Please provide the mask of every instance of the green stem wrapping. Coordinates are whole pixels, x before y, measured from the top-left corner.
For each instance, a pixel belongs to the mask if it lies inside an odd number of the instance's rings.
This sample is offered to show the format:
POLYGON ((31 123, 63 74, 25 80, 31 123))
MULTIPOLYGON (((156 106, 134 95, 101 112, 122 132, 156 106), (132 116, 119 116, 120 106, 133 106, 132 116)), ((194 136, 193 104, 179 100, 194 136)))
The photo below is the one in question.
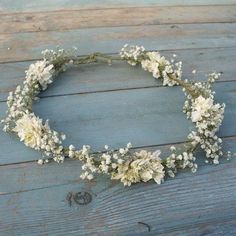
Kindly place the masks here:
POLYGON ((72 58, 73 62, 74 65, 85 64, 99 62, 107 62, 109 64, 113 63, 112 62, 112 61, 117 60, 123 60, 122 58, 115 56, 110 56, 97 52, 82 58, 72 58))

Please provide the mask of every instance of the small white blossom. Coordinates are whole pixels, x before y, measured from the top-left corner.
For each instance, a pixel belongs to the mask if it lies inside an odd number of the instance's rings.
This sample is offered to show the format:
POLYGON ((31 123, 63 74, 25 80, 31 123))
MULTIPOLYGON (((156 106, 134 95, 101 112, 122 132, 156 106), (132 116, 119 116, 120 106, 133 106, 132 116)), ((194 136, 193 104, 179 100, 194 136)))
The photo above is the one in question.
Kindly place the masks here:
POLYGON ((66 135, 64 134, 62 134, 61 137, 62 140, 65 140, 66 139, 66 135))
POLYGON ((129 64, 133 66, 135 66, 138 62, 140 59, 144 54, 143 54, 145 50, 143 46, 136 46, 125 44, 123 48, 121 49, 120 54, 121 58, 126 59, 129 64))
POLYGON ((40 159, 36 162, 40 165, 43 165, 44 164, 44 160, 42 159, 40 159))
POLYGON ((125 149, 124 148, 120 148, 119 150, 120 154, 124 154, 125 153, 125 149))
POLYGON ((178 82, 177 81, 172 79, 172 77, 180 80, 182 75, 182 69, 181 71, 182 66, 182 62, 178 62, 174 64, 173 65, 174 60, 171 61, 173 62, 168 61, 164 56, 161 56, 159 52, 148 52, 146 53, 147 59, 141 60, 141 65, 143 69, 148 71, 152 73, 154 78, 163 80, 163 85, 172 86, 178 84, 178 82))
POLYGON ((16 132, 20 139, 20 140, 24 142, 26 146, 30 146, 28 147, 39 149, 42 143, 42 138, 43 132, 44 126, 43 128, 42 120, 37 117, 33 114, 32 113, 30 114, 26 114, 21 118, 16 121, 16 125, 13 131, 16 132))
POLYGON ((92 174, 88 174, 87 177, 88 180, 92 180, 94 177, 92 174))
POLYGON ((157 183, 159 184, 163 181, 165 174, 164 170, 164 166, 161 164, 161 160, 157 154, 161 152, 157 152, 154 154, 150 152, 144 151, 146 150, 142 150, 139 152, 135 153, 135 157, 133 161, 128 161, 123 163, 118 166, 117 173, 114 173, 112 176, 113 179, 120 179, 124 184, 125 185, 129 186, 133 183, 136 183, 141 181, 146 182, 152 179, 157 183))
POLYGON ((129 149, 132 148, 132 144, 129 142, 127 145, 128 150, 129 149))
POLYGON ((192 114, 191 118, 193 122, 195 122, 199 121, 203 119, 203 117, 209 117, 209 115, 210 115, 208 111, 210 110, 213 105, 213 101, 212 98, 205 98, 200 95, 199 97, 194 100, 192 107, 192 114))
POLYGON ((73 145, 69 145, 69 150, 74 151, 75 149, 75 148, 73 145))
POLYGON ((41 60, 43 61, 38 61, 34 64, 31 64, 29 68, 26 72, 26 82, 29 84, 31 84, 35 81, 39 82, 39 83, 42 87, 43 91, 44 90, 47 88, 48 84, 52 83, 52 76, 54 72, 54 67, 52 64, 48 65, 48 62, 45 60, 41 60))

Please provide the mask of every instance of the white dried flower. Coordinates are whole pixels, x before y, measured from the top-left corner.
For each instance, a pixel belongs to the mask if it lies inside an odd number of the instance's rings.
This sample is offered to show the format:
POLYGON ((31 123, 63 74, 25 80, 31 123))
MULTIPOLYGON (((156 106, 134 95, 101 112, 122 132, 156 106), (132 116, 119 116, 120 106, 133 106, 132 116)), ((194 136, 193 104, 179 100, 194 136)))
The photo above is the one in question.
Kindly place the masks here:
POLYGON ((125 149, 124 148, 120 148, 119 151, 120 154, 124 154, 125 153, 125 149))
POLYGON ((30 65, 29 69, 26 72, 26 81, 28 84, 32 84, 35 81, 39 82, 39 83, 44 91, 47 88, 48 84, 52 83, 52 76, 54 72, 54 66, 51 64, 47 64, 49 63, 45 60, 41 60, 43 61, 38 61, 35 63, 30 65))
POLYGON ((74 151, 75 149, 74 145, 69 145, 69 150, 74 151))
POLYGON ((87 177, 88 180, 92 180, 94 177, 92 174, 88 174, 87 177))
POLYGON ((127 145, 128 150, 129 149, 132 148, 132 144, 129 142, 127 145))
POLYGON ((181 71, 182 66, 182 62, 178 62, 174 64, 174 58, 171 62, 167 60, 164 56, 161 56, 159 52, 147 52, 146 54, 147 58, 142 60, 141 63, 142 68, 152 73, 154 78, 163 80, 163 85, 172 86, 178 84, 178 82, 177 81, 172 79, 172 77, 179 79, 181 79, 182 73, 182 69, 181 71))
POLYGON ((213 105, 213 102, 212 98, 205 98, 200 95, 200 96, 195 99, 192 106, 192 113, 191 118, 193 122, 196 122, 202 120, 203 117, 209 117, 209 115, 210 115, 208 111, 210 110, 213 105))
POLYGON ((62 140, 65 140, 66 139, 66 135, 64 134, 62 134, 61 137, 62 140))
POLYGON ((44 160, 42 159, 40 159, 36 162, 40 165, 43 165, 44 164, 44 160))
POLYGON ((30 114, 26 114, 21 118, 16 121, 16 125, 13 131, 16 132, 20 139, 20 140, 24 142, 26 146, 37 149, 41 146, 42 142, 43 128, 42 120, 37 117, 32 113, 30 114))
POLYGON ((161 164, 161 160, 159 157, 160 152, 158 150, 154 153, 148 152, 144 150, 139 151, 141 152, 135 152, 135 157, 133 161, 129 161, 123 162, 124 163, 118 165, 117 173, 113 173, 112 178, 115 179, 120 179, 124 184, 125 185, 129 186, 133 183, 136 183, 141 181, 146 182, 152 179, 157 183, 159 184, 163 181, 165 174, 164 170, 164 166, 161 164))

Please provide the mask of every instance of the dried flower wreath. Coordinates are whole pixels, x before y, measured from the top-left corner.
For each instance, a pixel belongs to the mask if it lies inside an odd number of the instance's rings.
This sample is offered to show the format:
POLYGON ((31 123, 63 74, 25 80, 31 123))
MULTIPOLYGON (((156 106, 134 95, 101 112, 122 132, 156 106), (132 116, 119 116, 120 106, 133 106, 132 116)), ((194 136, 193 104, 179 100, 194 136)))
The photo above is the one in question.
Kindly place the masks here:
MULTIPOLYGON (((222 122, 224 115, 225 104, 214 103, 214 91, 212 91, 212 84, 219 78, 220 74, 216 73, 209 74, 207 82, 193 82, 181 79, 182 71, 182 62, 175 62, 175 54, 170 61, 155 51, 145 51, 144 47, 125 45, 121 50, 120 57, 105 55, 101 53, 96 53, 83 57, 77 57, 74 52, 69 52, 62 49, 42 51, 43 59, 29 66, 23 86, 17 86, 15 92, 10 92, 7 102, 8 107, 7 116, 2 122, 4 125, 3 131, 15 133, 25 145, 36 150, 40 150, 45 158, 52 158, 57 162, 63 162, 65 157, 75 158, 83 162, 81 178, 90 180, 94 178, 94 174, 99 173, 110 175, 111 179, 120 180, 125 185, 129 186, 133 183, 142 182, 146 182, 153 179, 158 184, 162 183, 166 175, 174 177, 179 169, 190 168, 192 172, 196 172, 198 166, 195 162, 196 158, 193 153, 198 146, 206 152, 206 161, 215 164, 219 164, 219 158, 224 154, 221 150, 222 146, 222 140, 216 134, 222 122), (105 150, 96 153, 92 151, 88 145, 84 145, 81 150, 77 150, 73 145, 64 148, 61 141, 65 139, 65 135, 51 129, 49 125, 48 120, 45 122, 34 114, 32 110, 33 101, 38 99, 39 93, 47 88, 58 74, 66 70, 69 64, 77 65, 104 61, 110 64, 114 60, 125 60, 133 66, 140 65, 145 70, 151 72, 154 78, 161 80, 164 86, 169 86, 180 85, 186 96, 186 100, 183 107, 183 111, 195 126, 195 130, 190 133, 187 138, 188 141, 185 150, 179 153, 174 145, 170 149, 171 154, 164 158, 160 158, 161 151, 150 152, 143 150, 136 152, 131 150, 132 146, 129 142, 126 147, 115 151, 105 144, 105 150)), ((48 159, 40 159, 37 163, 42 164, 48 162, 48 159)))

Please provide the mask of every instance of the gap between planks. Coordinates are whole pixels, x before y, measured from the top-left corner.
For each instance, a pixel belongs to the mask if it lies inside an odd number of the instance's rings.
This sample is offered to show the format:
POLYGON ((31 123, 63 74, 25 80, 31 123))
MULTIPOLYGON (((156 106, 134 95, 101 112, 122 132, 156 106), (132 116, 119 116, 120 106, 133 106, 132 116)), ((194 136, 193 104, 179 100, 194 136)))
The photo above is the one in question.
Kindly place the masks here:
MULTIPOLYGON (((84 180, 79 180, 79 176, 81 171, 81 162, 77 160, 73 159, 67 159, 63 164, 57 165, 57 163, 53 163, 47 164, 43 166, 39 166, 35 161, 0 166, 1 171, 0 176, 4 183, 8 181, 3 180, 8 178, 8 172, 10 176, 14 176, 13 180, 7 183, 7 188, 8 189, 4 190, 5 184, 1 187, 0 196, 33 191, 38 190, 45 189, 73 184, 82 184, 84 180), (45 185, 44 180, 40 181, 34 185, 27 180, 33 173, 36 176, 49 176, 45 173, 49 173, 57 175, 54 179, 50 177, 51 181, 53 181, 45 185), (7 191, 11 185, 19 180, 23 180, 18 183, 17 187, 20 190, 16 190, 7 191), (69 171, 74 174, 63 177, 60 173, 69 171), (28 188, 23 187, 28 182, 28 188), (34 169, 36 171, 30 171, 34 169), (11 173, 14 172, 14 175, 11 173)), ((199 168, 206 166, 210 168, 212 166, 204 164, 204 152, 198 149, 195 156, 198 156, 197 163, 199 168)), ((155 150, 161 146, 161 150, 163 151, 165 155, 168 155, 171 144, 170 145, 164 144, 166 145, 158 145, 150 147, 146 147, 146 150, 151 151, 155 150)), ((236 136, 230 137, 224 137, 223 140, 224 145, 227 148, 231 148, 235 146, 236 136)), ((235 157, 233 157, 234 160, 226 160, 226 157, 222 157, 220 164, 223 170, 225 166, 232 164, 235 165, 235 161, 235 157)), ((181 170, 178 176, 178 179, 185 179, 186 175, 190 175, 189 170, 181 170)), ((95 182, 105 179, 113 184, 119 184, 119 181, 113 181, 108 178, 104 176, 100 176, 95 182)), ((184 143, 177 143, 176 147, 179 152, 182 148, 184 143)), ((84 183, 89 185, 91 183, 93 186, 93 181, 85 181, 84 183)), ((206 173, 203 168, 199 174, 202 175, 206 173)), ((135 148, 132 150, 137 151, 143 148, 135 148)), ((168 181, 173 179, 172 178, 168 178, 168 181)), ((32 180, 33 182, 36 180, 32 180)))
POLYGON ((24 235, 26 229, 33 234, 45 232, 53 234, 60 232, 60 234, 70 233, 74 232, 77 235, 84 235, 84 232, 92 234, 96 232, 124 235, 132 229, 132 232, 137 234, 140 229, 136 227, 138 221, 148 222, 152 227, 151 233, 162 233, 179 229, 186 228, 190 225, 197 225, 203 223, 229 220, 235 217, 235 204, 234 165, 219 165, 214 168, 211 165, 201 169, 194 175, 190 173, 185 173, 181 174, 171 181, 159 186, 153 183, 143 183, 126 188, 119 184, 112 183, 106 178, 93 184, 83 183, 65 185, 45 190, 41 190, 9 195, 4 195, 0 197, 2 213, 1 220, 4 224, 4 228, 0 229, 1 232, 16 232, 20 235, 24 235), (69 207, 65 198, 68 191, 82 191, 87 191, 93 195, 93 199, 92 203, 86 206, 75 206, 69 207), (66 222, 64 227, 57 227, 61 222, 66 222), (180 175, 188 177, 183 180, 180 175), (41 227, 45 223, 45 227, 41 227), (10 227, 14 224, 14 228, 10 227))
POLYGON ((235 47, 236 23, 210 24, 206 24, 177 24, 173 27, 168 25, 156 25, 108 28, 92 28, 62 31, 38 32, 9 34, 0 34, 0 40, 1 44, 0 53, 0 62, 31 60, 39 58, 42 50, 46 48, 55 48, 56 45, 60 45, 62 48, 67 49, 71 48, 71 45, 78 46, 79 43, 80 54, 83 55, 92 53, 95 51, 100 51, 104 53, 118 52, 125 43, 138 44, 142 44, 148 50, 155 48, 159 50, 170 50, 200 48, 206 48, 235 47))
MULTIPOLYGON (((67 139, 63 144, 68 145, 72 143, 78 147, 89 143, 95 151, 100 150, 106 143, 112 147, 117 148, 121 147, 132 140, 134 147, 145 146, 177 142, 182 141, 186 141, 186 137, 192 127, 191 121, 186 120, 180 108, 172 103, 182 104, 184 100, 184 94, 176 87, 172 87, 170 93, 166 93, 166 88, 160 89, 153 88, 140 90, 121 91, 114 93, 91 94, 82 96, 69 96, 52 98, 34 105, 34 110, 39 117, 47 117, 51 122, 52 128, 67 134, 67 139), (60 104, 61 115, 58 117, 58 104, 60 104), (163 125, 156 125, 158 122, 163 125), (168 135, 169 130, 172 135, 168 135)), ((234 102, 235 96, 235 82, 224 84, 216 84, 217 102, 226 102, 227 106, 225 114, 225 118, 219 133, 221 137, 235 135, 236 126, 234 122, 235 110, 235 106, 234 102)), ((3 133, 0 137, 2 144, 1 155, 1 163, 17 162, 41 158, 40 154, 23 146, 14 136, 3 133), (9 150, 8 145, 14 145, 15 148, 9 150)), ((3 117, 7 106, 6 105, 1 103, 0 110, 3 117)))
MULTIPOLYGON (((40 97, 47 97, 61 95, 70 95, 83 94, 91 92, 106 91, 113 91, 125 89, 158 87, 162 86, 159 80, 151 79, 152 75, 142 70, 140 66, 135 68, 131 67, 124 61, 115 62, 111 67, 101 63, 86 65, 82 65, 78 68, 72 66, 67 72, 60 75, 50 89, 43 93, 40 97), (67 82, 64 81, 65 77, 67 82)), ((191 78, 197 81, 203 81, 208 73, 212 72, 216 67, 218 72, 222 72, 223 74, 219 82, 226 81, 230 82, 234 80, 234 62, 236 59, 235 48, 217 48, 215 49, 195 49, 167 51, 161 51, 162 55, 168 58, 175 52, 178 56, 177 60, 183 61, 183 78, 191 78), (192 69, 196 69, 198 73, 193 76, 192 69)), ((0 80, 1 84, 0 93, 0 101, 6 101, 7 95, 9 92, 14 90, 17 85, 22 83, 25 76, 24 70, 28 67, 27 61, 22 62, 16 62, 0 64, 0 69, 2 73, 0 80)), ((29 61, 32 63, 36 61, 29 61)))
MULTIPOLYGON (((181 142, 176 142, 161 144, 148 145, 136 146, 132 148, 132 151, 137 151, 141 149, 149 149, 154 150, 158 148, 164 148, 169 147, 175 145, 180 146, 185 144, 189 142, 188 141, 184 142, 180 141, 181 142)), ((2 164, 0 164, 0 168, 4 167, 5 166, 12 166, 24 164, 31 164, 37 162, 37 160, 26 160, 28 161, 14 162, 2 164)), ((227 135, 223 136, 220 136, 218 137, 224 140, 228 140, 235 139, 236 141, 236 135, 227 135)), ((53 161, 53 159, 51 158, 47 158, 51 161, 53 161)), ((70 158, 66 157, 66 161, 67 160, 70 158)), ((116 150, 118 149, 113 149, 116 150)))
MULTIPOLYGON (((134 150, 135 150, 147 148, 154 148, 168 146, 175 145, 179 145, 183 144, 182 145, 186 143, 187 142, 174 142, 170 143, 162 144, 153 145, 149 145, 137 146, 131 149, 134 150)), ((29 163, 33 163, 37 161, 38 160, 29 160, 27 161, 15 162, 3 164, 0 164, 0 167, 7 166, 22 164, 29 163)), ((236 135, 232 135, 230 136, 226 136, 220 138, 236 138, 236 135)), ((51 158, 48 159, 52 160, 51 158)), ((115 150, 117 150, 116 148, 115 150)))
MULTIPOLYGON (((118 62, 114 62, 112 66, 101 63, 86 65, 82 65, 78 68, 75 67, 69 68, 67 72, 60 75, 53 85, 39 97, 51 97, 69 95, 84 94, 100 92, 113 91, 141 88, 162 87, 160 81, 153 79, 151 74, 142 70, 140 66, 136 68, 131 67, 124 61, 120 61, 118 62), (66 79, 67 82, 63 81, 66 79)), ((174 52, 178 55, 177 60, 183 61, 183 78, 191 78, 197 81, 202 81, 206 79, 206 74, 212 72, 212 69, 217 68, 217 72, 223 73, 221 80, 216 82, 230 82, 234 81, 234 62, 236 59, 235 48, 218 48, 216 49, 205 49, 191 50, 167 51, 161 52, 165 57, 169 58, 174 52), (194 68, 198 73, 193 76, 191 72, 194 68)), ((0 101, 5 102, 7 97, 8 92, 12 91, 18 84, 22 84, 25 75, 24 72, 28 65, 26 61, 24 62, 17 62, 0 64, 0 69, 2 73, 0 80, 1 85, 0 92, 0 101)))
MULTIPOLYGON (((81 92, 69 93, 63 94, 47 95, 37 96, 41 99, 50 98, 60 97, 69 96, 83 95, 90 94, 102 93, 113 92, 125 91, 132 90, 146 89, 155 88, 167 88, 168 90, 168 86, 164 86, 161 84, 157 85, 149 86, 138 87, 130 88, 123 88, 111 89, 95 91, 81 92)), ((236 79, 231 79, 233 80, 221 81, 215 81, 214 84, 225 83, 227 83, 236 82, 236 79)), ((6 100, 0 100, 0 103, 4 103, 8 100, 4 99, 6 100)), ((173 86, 176 87, 180 87, 181 89, 181 86, 177 85, 173 86)))
MULTIPOLYGON (((72 180, 67 181, 69 182, 56 184, 46 186, 33 188, 22 190, 15 191, 9 192, 0 192, 0 199, 2 195, 3 196, 23 193, 35 191, 46 189, 61 187, 75 184, 79 184, 80 180, 79 179, 79 174, 76 179, 72 180)), ((184 179, 186 179, 186 174, 193 174, 194 176, 194 173, 190 173, 192 172, 188 169, 189 170, 180 170, 178 173, 178 178, 179 180, 184 179)), ((219 164, 223 169, 233 163, 231 162, 230 164, 230 159, 229 161, 222 163, 219 164)), ((110 181, 112 185, 119 184, 120 184, 119 180, 111 180, 107 175, 107 181, 110 181)), ((93 185, 96 182, 101 180, 102 179, 98 177, 100 176, 96 176, 97 180, 93 181, 94 180, 91 181, 93 185)), ((207 165, 202 163, 203 164, 198 164, 198 167, 201 168, 205 168, 203 167, 207 165)), ((34 166, 29 166, 29 168, 42 168, 44 167, 34 166)), ((169 176, 167 180, 164 181, 172 181, 175 179, 173 178, 169 178, 169 176)), ((206 174, 205 172, 203 173, 198 173, 199 176, 202 176, 206 174)), ((83 181, 87 182, 84 184, 89 184, 87 180, 82 180, 81 178, 81 182, 83 181)), ((235 166, 231 167, 234 168, 234 167, 235 166)))
MULTIPOLYGON (((205 50, 210 50, 227 49, 236 49, 236 45, 232 45, 234 46, 226 46, 212 47, 214 48, 209 47, 189 48, 181 48, 173 49, 175 48, 165 49, 161 49, 159 50, 155 49, 151 49, 151 48, 146 51, 166 52, 183 51, 188 50, 192 51, 205 50)), ((0 61, 0 65, 4 64, 15 63, 26 62, 33 63, 39 60, 42 60, 42 57, 34 57, 36 58, 28 59, 17 60, 9 61, 0 61)), ((120 55, 116 53, 118 52, 113 51, 115 52, 105 52, 102 54, 107 55, 111 55, 109 56, 116 55, 120 55)), ((78 55, 78 58, 85 57, 83 56, 87 56, 90 54, 80 54, 82 55, 78 55)))

